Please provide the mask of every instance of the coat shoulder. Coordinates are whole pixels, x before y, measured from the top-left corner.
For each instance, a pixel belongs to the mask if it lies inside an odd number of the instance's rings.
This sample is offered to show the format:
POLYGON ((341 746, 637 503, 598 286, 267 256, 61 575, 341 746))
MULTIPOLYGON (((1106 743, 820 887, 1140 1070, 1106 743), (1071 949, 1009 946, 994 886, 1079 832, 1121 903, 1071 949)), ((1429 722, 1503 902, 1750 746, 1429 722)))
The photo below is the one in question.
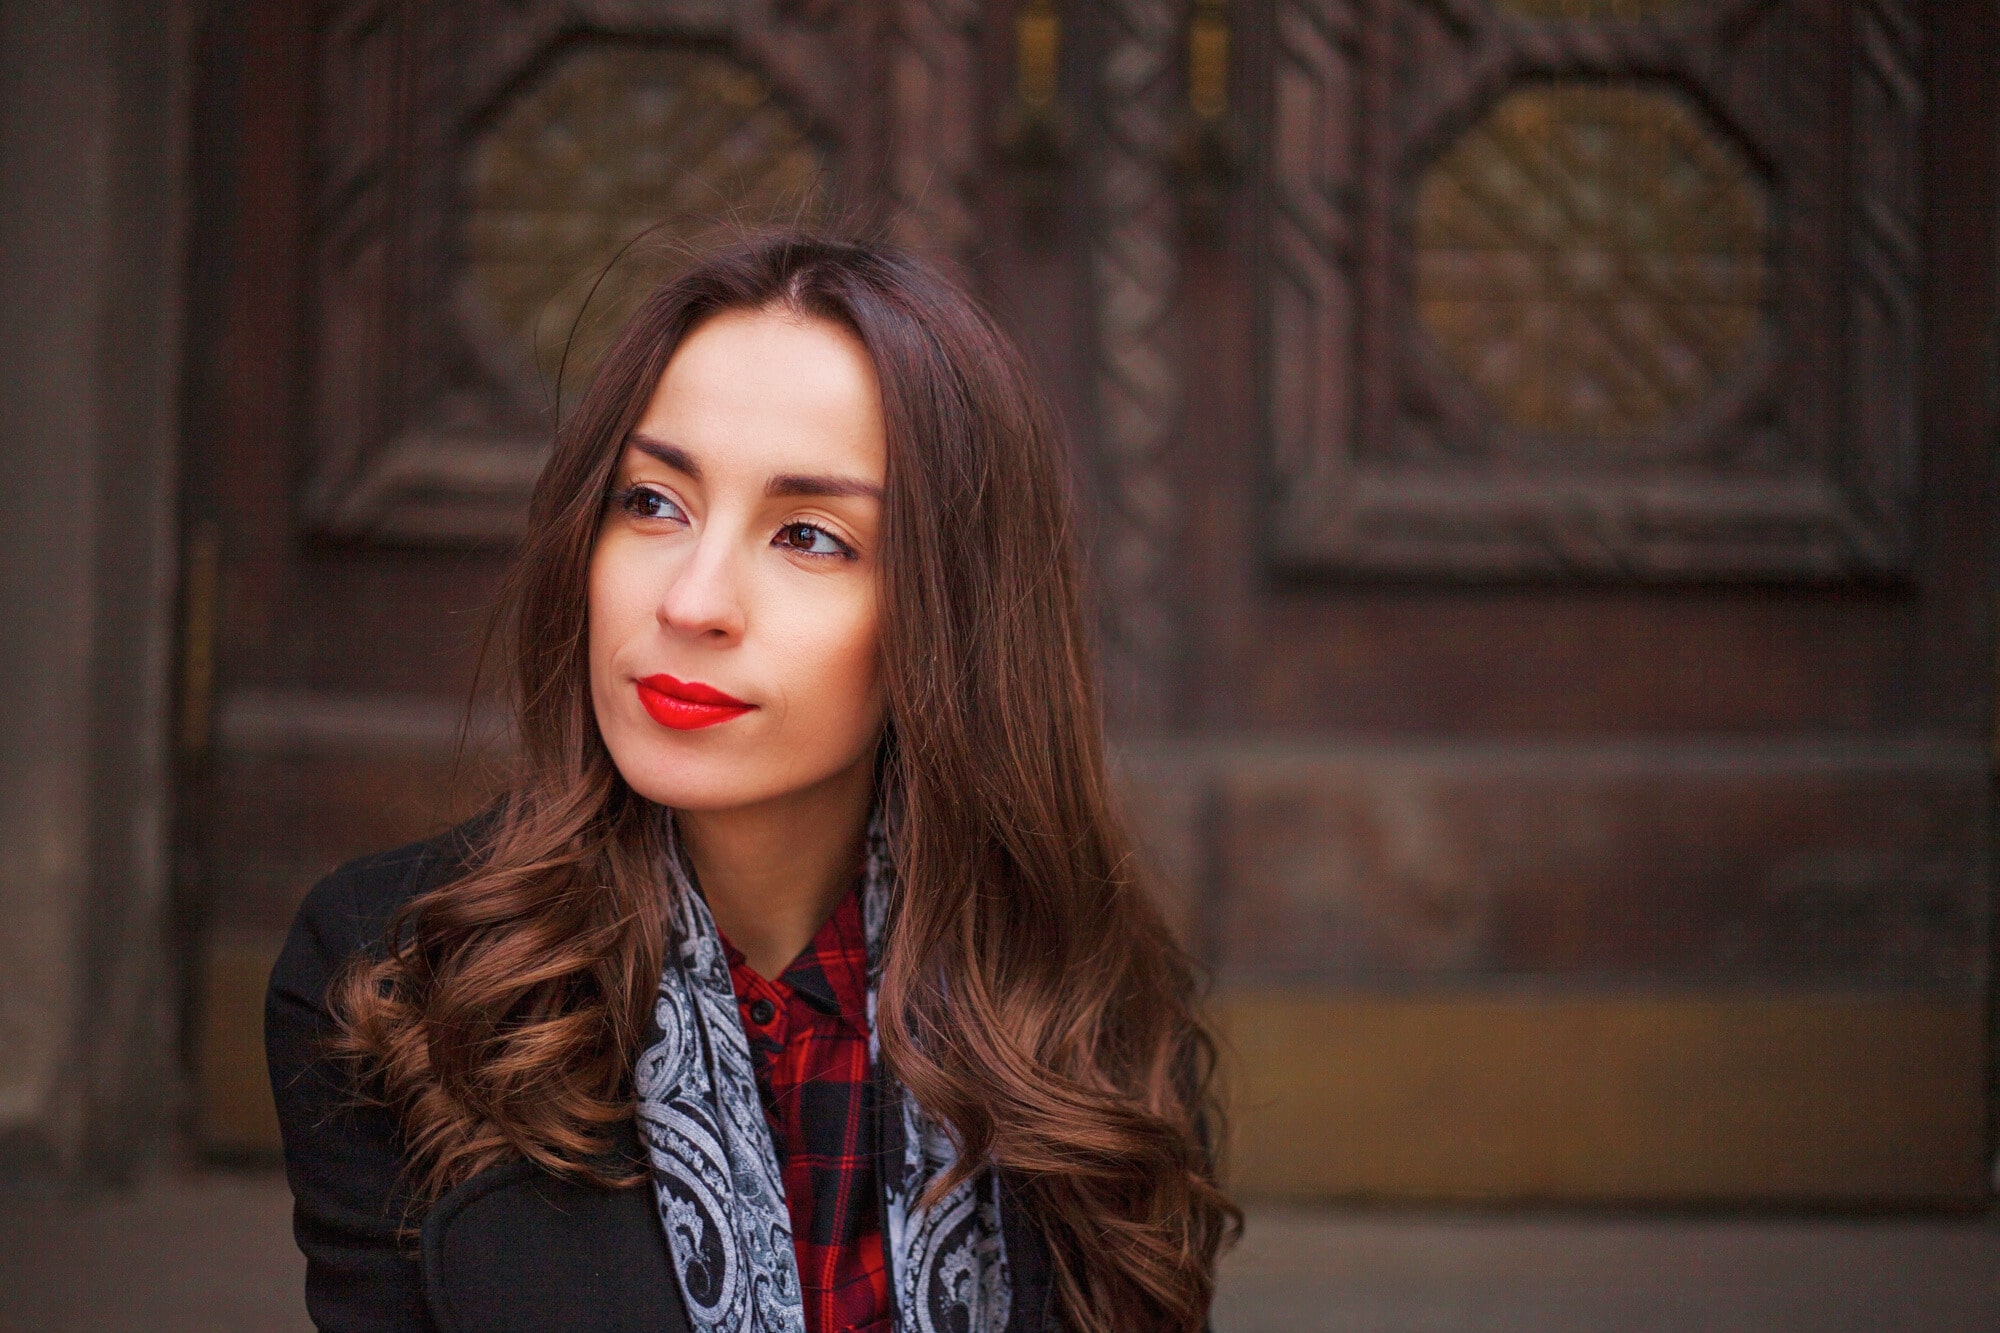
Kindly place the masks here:
POLYGON ((273 1093, 294 1200, 294 1235, 307 1259, 306 1302, 316 1326, 329 1331, 430 1330, 419 1266, 406 1251, 402 1230, 412 1208, 403 1177, 402 1140, 394 1114, 354 1085, 351 1066, 329 1056, 327 1042, 340 1028, 328 1002, 331 989, 348 964, 378 947, 395 913, 417 895, 457 876, 481 841, 482 821, 475 819, 430 839, 348 862, 321 879, 307 894, 272 972, 265 1005, 265 1042, 273 1093))
POLYGON ((427 839, 347 861, 320 879, 304 897, 293 924, 293 943, 308 945, 321 959, 344 959, 380 944, 394 916, 415 897, 463 873, 494 824, 493 812, 485 812, 427 839))

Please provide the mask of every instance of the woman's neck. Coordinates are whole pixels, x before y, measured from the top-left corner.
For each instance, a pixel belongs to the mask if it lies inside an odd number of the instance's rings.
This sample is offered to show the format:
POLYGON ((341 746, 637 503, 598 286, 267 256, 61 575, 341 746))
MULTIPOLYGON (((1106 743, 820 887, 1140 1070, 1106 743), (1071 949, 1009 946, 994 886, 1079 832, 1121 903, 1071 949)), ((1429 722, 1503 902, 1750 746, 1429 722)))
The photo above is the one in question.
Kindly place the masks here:
POLYGON ((873 763, 869 760, 808 789, 775 800, 726 810, 675 811, 676 825, 717 927, 757 974, 775 979, 802 952, 853 885, 861 865, 863 838, 873 795, 873 763))

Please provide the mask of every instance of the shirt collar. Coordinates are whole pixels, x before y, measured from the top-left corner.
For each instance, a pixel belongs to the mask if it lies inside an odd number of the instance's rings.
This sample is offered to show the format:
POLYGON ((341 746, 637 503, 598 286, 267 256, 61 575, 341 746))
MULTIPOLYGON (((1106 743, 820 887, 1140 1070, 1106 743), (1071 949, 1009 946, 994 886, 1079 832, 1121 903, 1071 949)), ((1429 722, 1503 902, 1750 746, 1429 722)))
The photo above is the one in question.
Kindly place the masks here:
MULTIPOLYGON (((804 949, 771 985, 798 995, 819 1012, 841 1018, 866 1030, 867 958, 859 889, 846 894, 804 949)), ((718 931, 731 971, 748 968, 743 954, 718 931)))

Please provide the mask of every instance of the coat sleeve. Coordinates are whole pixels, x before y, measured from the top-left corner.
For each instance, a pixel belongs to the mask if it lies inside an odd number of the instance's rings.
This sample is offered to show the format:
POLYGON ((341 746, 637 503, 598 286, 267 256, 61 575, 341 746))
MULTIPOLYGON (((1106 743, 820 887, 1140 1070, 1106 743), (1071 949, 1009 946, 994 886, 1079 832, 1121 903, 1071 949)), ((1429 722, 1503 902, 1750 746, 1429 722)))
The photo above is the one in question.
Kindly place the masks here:
POLYGON ((294 1235, 307 1260, 306 1305, 316 1328, 326 1333, 432 1333, 414 1237, 404 1230, 418 1221, 402 1188, 400 1138, 394 1118, 385 1108, 361 1105, 343 1068, 326 1057, 322 1044, 332 1028, 326 1000, 328 984, 348 961, 374 945, 391 910, 409 896, 427 858, 409 848, 337 871, 314 887, 299 912, 268 985, 265 1019, 266 1054, 283 1139, 287 1176, 295 1198, 294 1235))

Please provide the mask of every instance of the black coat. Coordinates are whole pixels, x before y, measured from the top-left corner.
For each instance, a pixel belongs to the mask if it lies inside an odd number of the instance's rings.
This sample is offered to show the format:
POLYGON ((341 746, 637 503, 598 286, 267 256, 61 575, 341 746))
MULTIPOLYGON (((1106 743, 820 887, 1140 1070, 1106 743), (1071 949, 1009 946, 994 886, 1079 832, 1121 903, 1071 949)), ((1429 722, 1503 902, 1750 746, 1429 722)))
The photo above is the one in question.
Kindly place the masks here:
MULTIPOLYGON (((450 876, 462 863, 464 826, 437 839, 349 863, 320 882, 306 897, 272 975, 266 1006, 266 1046, 295 1205, 294 1234, 308 1261, 305 1301, 317 1327, 330 1333, 542 1333, 571 1329, 593 1333, 676 1333, 689 1327, 650 1187, 603 1190, 561 1179, 523 1161, 494 1167, 466 1181, 423 1212, 417 1245, 397 1234, 413 1217, 399 1179, 402 1159, 396 1123, 385 1109, 359 1105, 341 1069, 324 1058, 320 1045, 330 1027, 324 1000, 328 982, 348 960, 376 946, 391 915, 414 895, 450 876)), ((1014 1293, 1008 1333, 1052 1333, 1055 1328, 1047 1245, 1023 1207, 1003 1204, 1005 1238, 1014 1293)), ((617 1148, 632 1161, 643 1161, 636 1129, 627 1123, 617 1148)))

